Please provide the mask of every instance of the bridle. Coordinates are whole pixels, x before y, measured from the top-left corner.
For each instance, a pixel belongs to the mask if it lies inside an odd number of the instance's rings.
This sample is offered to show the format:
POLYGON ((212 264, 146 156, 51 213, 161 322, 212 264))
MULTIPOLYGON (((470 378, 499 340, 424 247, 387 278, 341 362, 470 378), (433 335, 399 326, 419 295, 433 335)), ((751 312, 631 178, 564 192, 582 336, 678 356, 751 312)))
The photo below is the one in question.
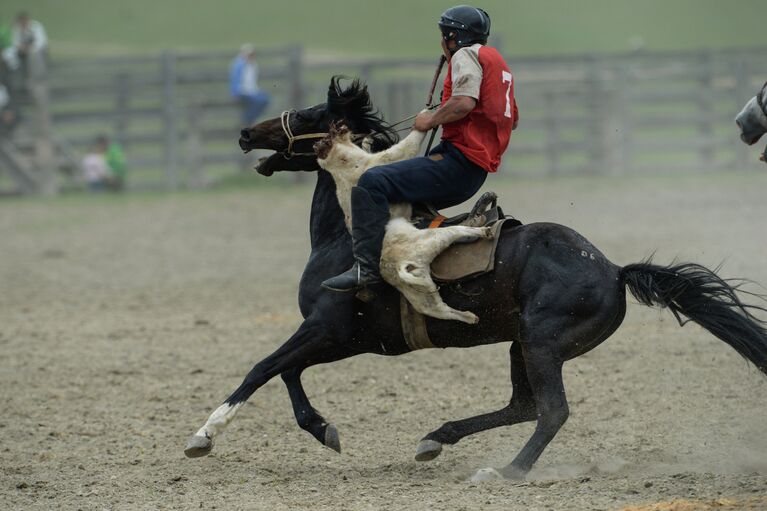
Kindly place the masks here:
MULTIPOLYGON (((327 137, 329 133, 311 133, 294 136, 290 127, 290 118, 297 110, 287 110, 282 112, 280 118, 282 129, 288 141, 288 147, 281 153, 286 160, 289 160, 296 156, 315 156, 315 152, 293 152, 293 146, 297 140, 320 139, 327 137)), ((351 134, 352 140, 361 140, 369 136, 374 136, 373 132, 366 134, 351 134)), ((388 126, 391 128, 413 119, 418 115, 415 114, 388 126)), ((402 131, 406 129, 410 129, 408 126, 394 131, 402 131)), ((436 108, 436 104, 428 109, 436 108)))
MULTIPOLYGON (((281 153, 285 159, 289 160, 296 156, 315 156, 315 152, 293 152, 293 143, 300 140, 315 139, 321 139, 326 137, 329 133, 311 133, 299 135, 293 135, 290 125, 290 116, 297 111, 294 110, 287 110, 282 112, 280 118, 283 131, 288 141, 288 147, 281 153)), ((372 131, 370 134, 352 134, 351 137, 354 140, 360 140, 370 135, 373 135, 372 131)))
POLYGON ((280 119, 283 131, 287 138, 288 142, 288 146, 282 153, 283 157, 288 160, 296 156, 314 156, 315 152, 307 152, 301 153, 293 152, 293 145, 295 141, 307 139, 317 139, 324 138, 328 133, 312 133, 294 136, 290 127, 290 117, 292 113, 295 113, 295 110, 286 110, 281 113, 280 119))

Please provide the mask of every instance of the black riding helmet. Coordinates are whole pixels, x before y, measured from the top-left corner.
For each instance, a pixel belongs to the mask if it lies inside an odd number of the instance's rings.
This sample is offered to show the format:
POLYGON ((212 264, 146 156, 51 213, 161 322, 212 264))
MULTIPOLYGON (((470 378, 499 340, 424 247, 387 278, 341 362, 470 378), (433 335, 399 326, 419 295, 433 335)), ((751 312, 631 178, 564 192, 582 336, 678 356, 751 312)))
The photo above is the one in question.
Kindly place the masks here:
POLYGON ((454 40, 459 48, 471 45, 477 43, 486 44, 490 31, 490 17, 484 10, 466 5, 460 5, 448 9, 442 14, 438 23, 444 39, 446 41, 454 40))

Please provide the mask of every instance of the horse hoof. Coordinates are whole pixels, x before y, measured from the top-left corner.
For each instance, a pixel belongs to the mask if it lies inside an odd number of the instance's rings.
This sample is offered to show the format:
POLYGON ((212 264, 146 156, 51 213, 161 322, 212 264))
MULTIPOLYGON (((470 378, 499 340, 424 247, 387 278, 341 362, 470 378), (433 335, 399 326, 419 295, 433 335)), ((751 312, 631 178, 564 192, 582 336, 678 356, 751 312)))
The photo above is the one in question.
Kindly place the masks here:
POLYGON ((502 469, 501 472, 504 478, 511 480, 521 481, 525 480, 528 471, 515 467, 510 464, 502 469))
POLYGON ((501 480, 505 477, 494 468, 482 468, 477 471, 469 480, 471 482, 481 482, 497 480, 501 480))
POLYGON ((442 450, 442 443, 433 440, 425 439, 420 442, 417 448, 415 458, 418 461, 431 461, 441 454, 442 450))
POLYGON ((324 437, 324 445, 329 448, 341 454, 341 447, 340 440, 337 428, 331 424, 327 424, 324 437))
POLYGON ((205 456, 211 452, 213 445, 212 440, 206 436, 193 435, 189 440, 184 451, 185 455, 190 458, 195 458, 205 456))

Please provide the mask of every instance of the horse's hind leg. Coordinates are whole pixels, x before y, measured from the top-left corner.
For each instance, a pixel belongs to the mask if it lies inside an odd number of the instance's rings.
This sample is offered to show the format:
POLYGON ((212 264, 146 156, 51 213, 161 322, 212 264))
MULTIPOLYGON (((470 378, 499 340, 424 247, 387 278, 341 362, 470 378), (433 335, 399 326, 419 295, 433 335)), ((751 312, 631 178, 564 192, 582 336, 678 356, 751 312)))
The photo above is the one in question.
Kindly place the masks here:
POLYGON ((537 426, 532 436, 514 460, 501 471, 505 477, 516 479, 523 478, 540 456, 546 447, 565 423, 569 415, 569 409, 565 394, 562 375, 563 360, 559 358, 555 350, 545 344, 540 345, 534 342, 523 345, 523 350, 528 378, 536 405, 537 413, 537 426))
MULTIPOLYGON (((564 361, 576 357, 597 346, 611 335, 622 322, 625 312, 625 298, 621 291, 615 292, 608 286, 599 294, 589 295, 581 289, 570 289, 577 296, 590 296, 582 304, 576 316, 572 315, 572 305, 567 305, 560 310, 550 307, 536 309, 522 314, 520 325, 520 342, 527 378, 536 407, 537 425, 534 433, 512 462, 502 470, 504 476, 510 478, 522 478, 532 467, 569 417, 569 409, 563 384, 562 369, 564 361)), ((547 297, 529 299, 531 304, 553 302, 547 297)), ((569 299, 559 301, 564 304, 576 303, 571 292, 569 299)))
POLYGON ((336 348, 336 350, 322 355, 321 359, 313 358, 308 364, 285 371, 281 375, 289 394, 297 423, 303 429, 308 432, 324 445, 340 453, 341 447, 338 432, 334 425, 327 422, 318 411, 313 408, 305 392, 300 379, 302 372, 309 366, 341 360, 359 353, 341 348, 336 348))
POLYGON ((190 439, 185 449, 185 454, 189 457, 200 457, 208 454, 212 448, 215 437, 222 432, 234 417, 241 406, 255 391, 275 376, 287 370, 305 365, 309 359, 333 348, 332 344, 326 335, 325 329, 316 324, 312 324, 306 321, 294 335, 272 354, 264 359, 253 367, 237 390, 220 406, 212 413, 204 425, 190 439))
POLYGON ((510 348, 511 381, 513 389, 511 401, 506 407, 496 411, 457 421, 446 422, 438 429, 425 436, 419 444, 415 458, 419 461, 428 461, 437 457, 441 452, 443 444, 455 444, 463 438, 472 434, 502 426, 507 426, 536 419, 535 401, 527 377, 524 360, 519 342, 514 342, 510 348))

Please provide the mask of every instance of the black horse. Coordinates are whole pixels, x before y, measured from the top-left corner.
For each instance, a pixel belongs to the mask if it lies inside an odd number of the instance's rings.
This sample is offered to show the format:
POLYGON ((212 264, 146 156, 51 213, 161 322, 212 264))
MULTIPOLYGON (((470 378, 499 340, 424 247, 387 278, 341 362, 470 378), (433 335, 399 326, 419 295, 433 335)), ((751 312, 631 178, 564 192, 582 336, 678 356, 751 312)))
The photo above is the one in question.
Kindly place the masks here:
MULTIPOLYGON (((503 469, 505 477, 521 477, 530 469, 569 416, 562 375, 563 363, 598 346, 620 326, 626 310, 625 288, 643 304, 666 307, 682 322, 683 316, 697 322, 767 374, 767 331, 751 313, 751 308, 764 309, 744 304, 735 293, 738 285, 722 280, 713 272, 697 264, 656 265, 646 262, 620 267, 613 264, 579 233, 558 224, 537 223, 504 230, 497 249, 495 270, 458 286, 444 285, 440 291, 446 303, 458 309, 474 311, 482 320, 476 325, 426 318, 430 340, 438 347, 467 347, 509 341, 512 393, 509 404, 500 410, 445 424, 425 436, 417 449, 416 460, 431 460, 441 452, 443 444, 454 444, 464 437, 490 428, 537 420, 535 432, 511 464, 503 469)), ((366 88, 356 81, 344 89, 332 78, 326 103, 268 120, 242 131, 239 143, 243 150, 268 149, 276 152, 256 168, 265 177, 276 171, 317 171, 317 181, 310 215, 311 254, 300 282, 299 303, 304 320, 297 332, 272 354, 254 366, 245 379, 190 440, 185 453, 191 457, 206 455, 212 447, 213 437, 223 429, 243 402, 274 376, 281 375, 287 387, 298 424, 325 445, 341 452, 337 431, 311 405, 299 380, 303 370, 313 365, 327 363, 363 353, 398 355, 411 351, 400 330, 399 293, 384 283, 375 287, 376 299, 366 304, 349 294, 329 292, 319 286, 324 279, 344 271, 352 264, 351 240, 335 195, 334 179, 319 167, 311 151, 312 138, 289 141, 289 137, 326 132, 331 122, 343 119, 354 133, 374 135, 374 150, 390 146, 397 139, 372 108, 366 88)))

